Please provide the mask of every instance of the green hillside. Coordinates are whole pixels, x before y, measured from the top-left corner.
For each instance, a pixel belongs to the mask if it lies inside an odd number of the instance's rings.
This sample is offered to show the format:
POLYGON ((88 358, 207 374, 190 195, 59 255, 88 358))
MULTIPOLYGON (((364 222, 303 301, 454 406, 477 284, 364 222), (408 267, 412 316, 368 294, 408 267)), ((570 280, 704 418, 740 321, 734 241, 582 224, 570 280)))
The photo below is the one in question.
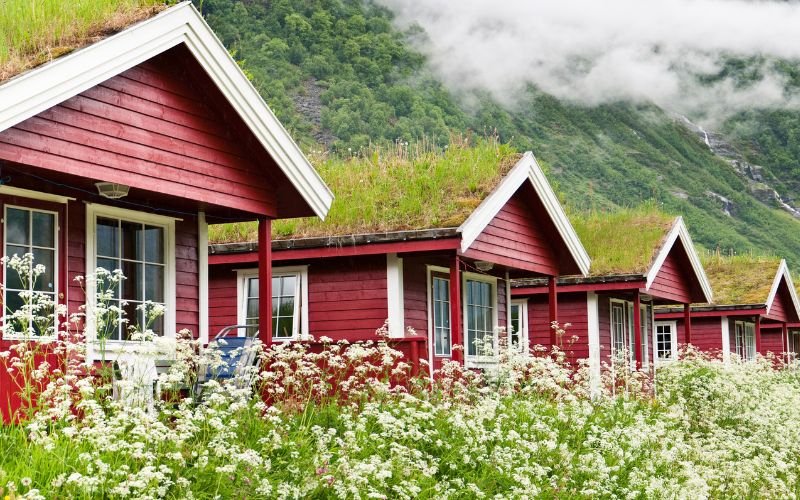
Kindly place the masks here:
MULTIPOLYGON (((619 206, 634 206, 650 199, 669 212, 684 215, 695 239, 706 248, 774 253, 784 256, 796 267, 800 264, 800 241, 796 236, 800 223, 775 205, 759 202, 727 162, 715 156, 697 136, 659 108, 618 104, 589 108, 570 106, 533 90, 512 112, 481 95, 458 100, 425 69, 425 57, 412 49, 407 39, 425 35, 418 30, 401 34, 391 25, 391 13, 382 7, 353 0, 263 1, 204 0, 196 2, 208 21, 246 69, 265 98, 307 151, 329 149, 341 155, 355 154, 370 142, 427 140, 441 146, 447 143, 451 131, 473 130, 477 134, 495 134, 519 149, 532 149, 572 210, 604 210, 619 206)), ((778 177, 778 188, 795 188, 800 175, 796 137, 781 136, 781 127, 792 121, 792 130, 800 130, 797 114, 752 114, 725 125, 736 145, 751 159, 777 166, 767 172, 778 177)))

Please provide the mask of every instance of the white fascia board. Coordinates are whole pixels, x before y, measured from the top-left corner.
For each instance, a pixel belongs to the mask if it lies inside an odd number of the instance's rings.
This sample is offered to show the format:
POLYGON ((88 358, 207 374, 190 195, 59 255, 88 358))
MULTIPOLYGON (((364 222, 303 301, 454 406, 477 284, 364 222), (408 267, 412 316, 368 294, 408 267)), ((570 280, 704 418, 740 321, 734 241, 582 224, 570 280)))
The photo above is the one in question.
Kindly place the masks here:
POLYGON ((0 131, 5 130, 157 55, 181 43, 185 44, 218 88, 317 216, 324 219, 333 200, 333 195, 326 185, 202 17, 190 2, 184 2, 115 35, 23 74, 0 86, 0 131))
POLYGON ((692 241, 682 217, 678 216, 676 219, 671 230, 660 249, 656 258, 650 268, 646 276, 646 285, 645 290, 649 290, 676 241, 680 240, 685 248, 687 254, 693 271, 700 284, 704 297, 705 303, 711 303, 713 298, 711 286, 703 267, 700 258, 692 241))
POLYGON ((772 284, 769 295, 766 302, 766 312, 769 313, 776 297, 782 279, 785 280, 790 293, 791 299, 796 312, 800 317, 800 304, 794 284, 785 259, 781 259, 781 261, 772 284))
POLYGON ((530 181, 542 203, 583 276, 589 275, 590 258, 577 235, 562 206, 532 153, 528 151, 509 172, 491 194, 483 200, 462 225, 458 228, 458 232, 462 235, 461 252, 466 252, 491 221, 526 180, 530 181))

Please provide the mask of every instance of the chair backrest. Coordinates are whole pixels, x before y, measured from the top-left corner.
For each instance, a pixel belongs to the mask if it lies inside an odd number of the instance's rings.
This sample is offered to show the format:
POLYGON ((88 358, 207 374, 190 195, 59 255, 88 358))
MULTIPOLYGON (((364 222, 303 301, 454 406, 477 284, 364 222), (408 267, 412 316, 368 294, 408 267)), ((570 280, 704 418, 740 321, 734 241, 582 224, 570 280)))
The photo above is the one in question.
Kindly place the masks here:
POLYGON ((209 367, 201 378, 207 380, 213 378, 219 380, 230 379, 239 376, 244 375, 247 370, 254 365, 257 360, 256 354, 251 348, 258 335, 257 327, 250 325, 235 325, 224 328, 215 336, 213 342, 220 353, 223 364, 213 370, 209 367), (246 335, 242 337, 238 336, 228 336, 231 331, 245 330, 246 335))

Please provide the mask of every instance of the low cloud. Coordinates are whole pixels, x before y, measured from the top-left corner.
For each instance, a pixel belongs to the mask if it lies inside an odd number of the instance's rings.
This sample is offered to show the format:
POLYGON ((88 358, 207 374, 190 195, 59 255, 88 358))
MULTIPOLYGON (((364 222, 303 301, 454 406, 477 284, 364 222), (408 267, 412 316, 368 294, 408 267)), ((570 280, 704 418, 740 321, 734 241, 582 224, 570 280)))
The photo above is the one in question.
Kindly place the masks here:
POLYGON ((796 2, 722 0, 573 0, 555 1, 533 0, 504 0, 493 2, 482 0, 425 0, 378 0, 394 12, 401 27, 419 24, 426 32, 414 42, 429 58, 433 69, 451 89, 467 95, 474 91, 488 91, 504 105, 513 106, 522 90, 532 83, 540 90, 565 100, 590 106, 617 101, 652 102, 663 108, 714 122, 743 109, 800 107, 800 98, 785 91, 785 76, 773 70, 772 62, 778 59, 800 60, 800 4, 796 2), (743 86, 728 77, 701 85, 698 76, 718 75, 729 57, 752 58, 762 61, 756 82, 743 86))

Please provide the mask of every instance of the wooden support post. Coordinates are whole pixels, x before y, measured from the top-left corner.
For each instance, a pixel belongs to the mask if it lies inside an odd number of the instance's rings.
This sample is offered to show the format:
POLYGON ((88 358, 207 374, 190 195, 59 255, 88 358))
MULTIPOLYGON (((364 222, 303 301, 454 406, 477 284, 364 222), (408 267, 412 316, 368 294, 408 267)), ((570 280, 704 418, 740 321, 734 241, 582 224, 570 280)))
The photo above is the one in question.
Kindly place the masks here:
POLYGON ((554 322, 558 321, 557 289, 557 277, 552 276, 548 278, 548 294, 549 312, 550 342, 551 346, 557 345, 557 340, 556 331, 553 327, 554 322))
POLYGON ((636 364, 636 369, 639 370, 642 368, 643 360, 643 348, 641 322, 641 311, 640 307, 641 303, 639 290, 634 291, 633 312, 634 344, 634 352, 636 364))
POLYGON ((464 356, 464 346, 462 334, 461 293, 460 259, 458 255, 454 255, 451 260, 450 271, 450 317, 451 331, 452 357, 454 361, 463 362, 464 356))
POLYGON ((684 322, 685 340, 686 344, 692 344, 692 336, 691 313, 691 304, 687 303, 684 306, 684 322))
POLYGON ((419 349, 419 339, 411 339, 411 351, 410 355, 412 364, 411 371, 411 376, 416 377, 419 373, 420 362, 419 349))
POLYGON ((790 360, 788 350, 789 352, 788 335, 788 328, 787 323, 783 322, 781 332, 782 347, 782 351, 788 364, 790 360))
POLYGON ((272 342, 272 270, 271 233, 271 220, 266 218, 260 218, 258 221, 258 248, 259 304, 259 338, 265 346, 270 346, 272 342))
POLYGON ((757 315, 755 318, 755 333, 756 353, 763 355, 762 350, 761 327, 761 316, 757 315))

